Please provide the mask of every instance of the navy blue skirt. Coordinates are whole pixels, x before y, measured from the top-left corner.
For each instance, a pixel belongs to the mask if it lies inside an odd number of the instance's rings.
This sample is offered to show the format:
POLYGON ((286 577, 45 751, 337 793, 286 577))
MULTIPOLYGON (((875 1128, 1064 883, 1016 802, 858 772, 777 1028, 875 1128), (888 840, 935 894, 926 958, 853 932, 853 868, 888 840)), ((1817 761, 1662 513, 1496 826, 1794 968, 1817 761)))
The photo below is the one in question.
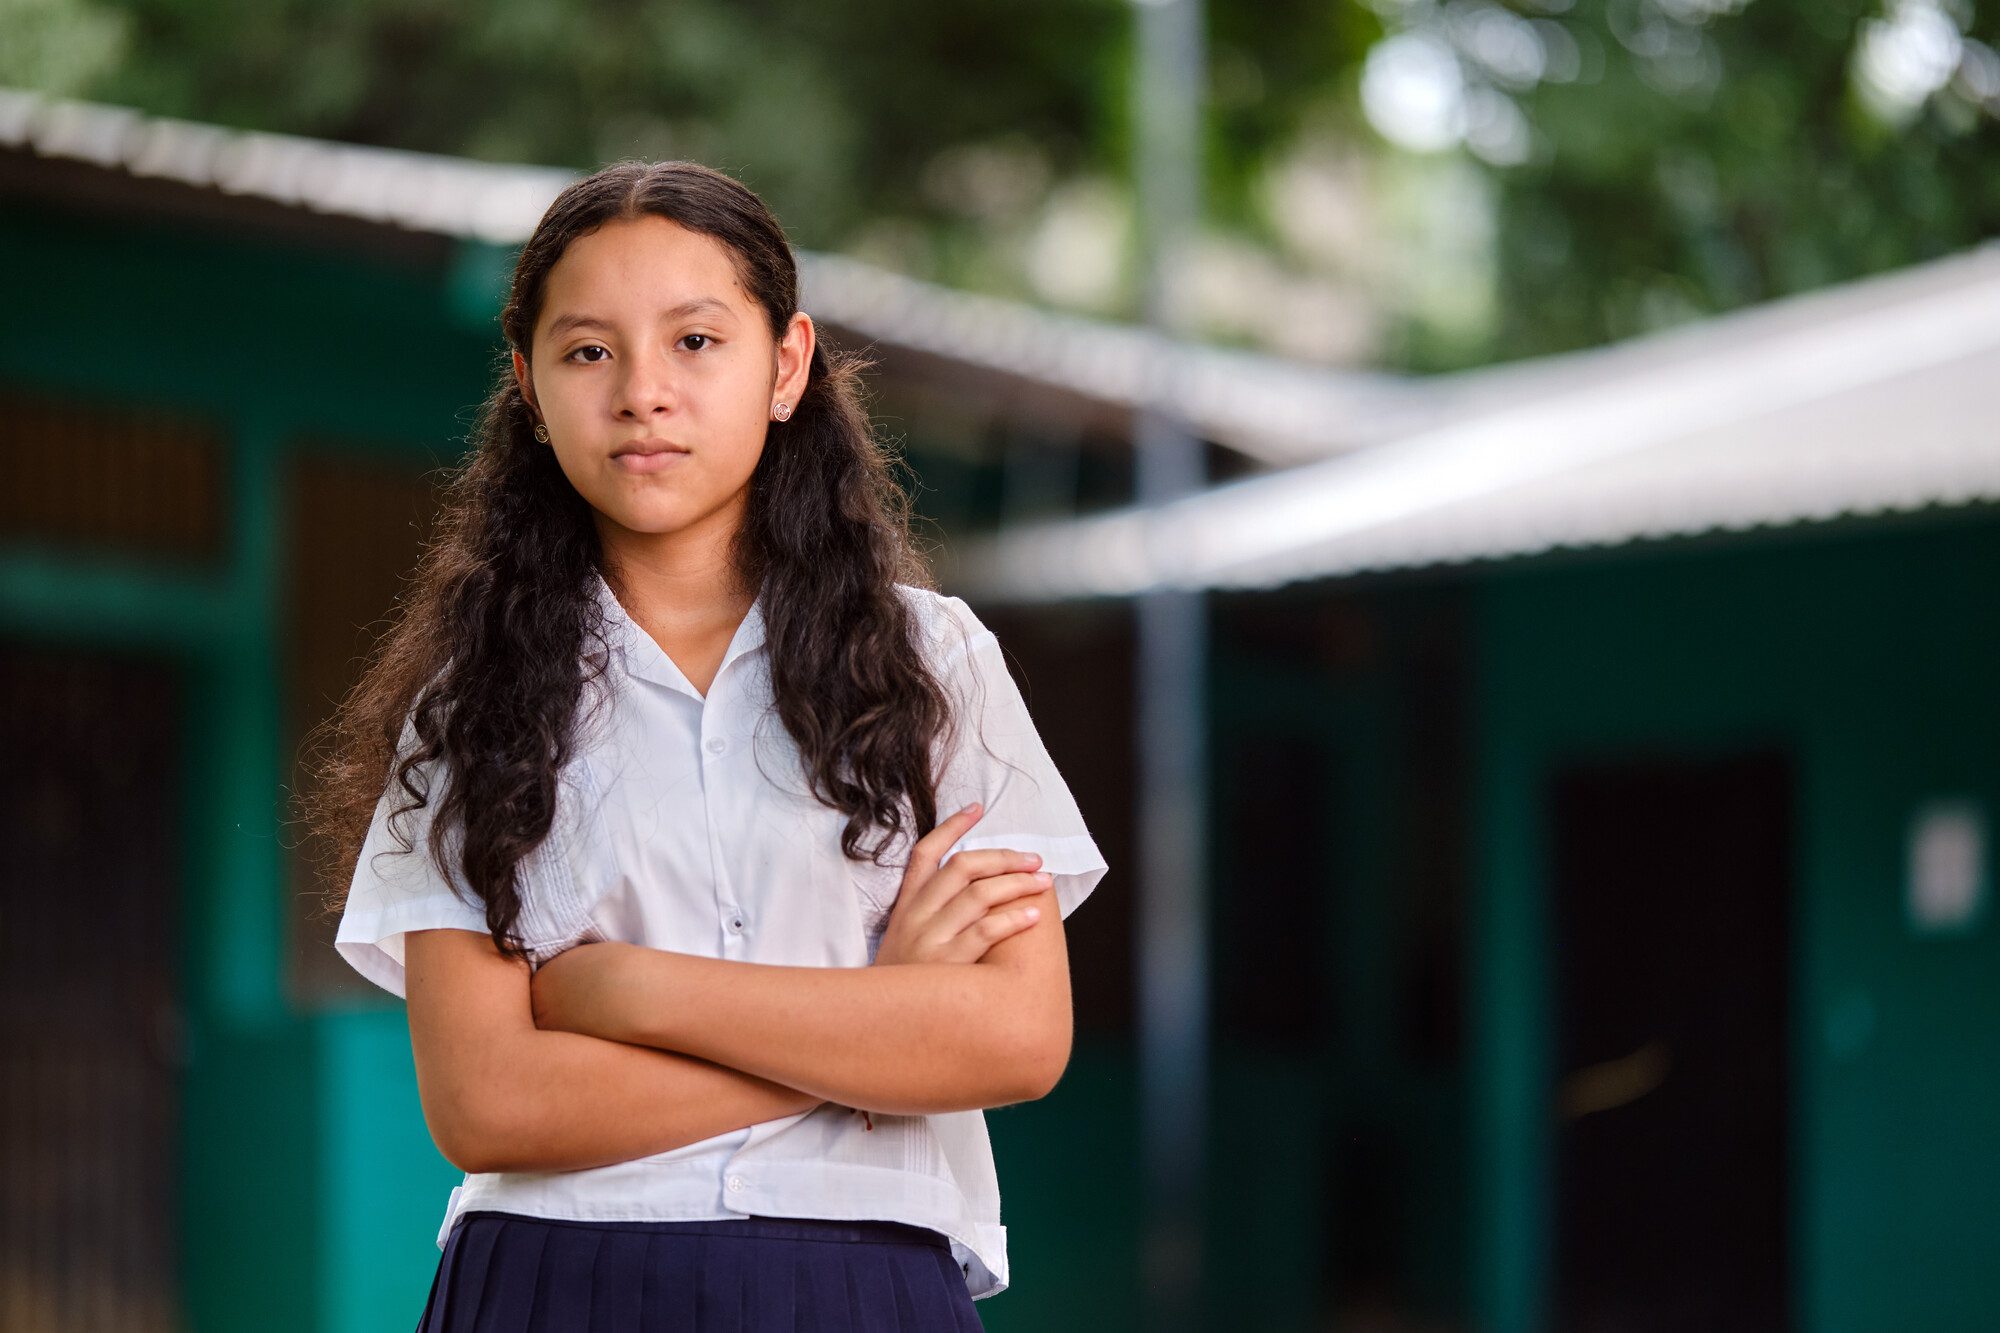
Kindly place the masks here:
POLYGON ((943 1234, 899 1222, 766 1218, 661 1222, 585 1222, 476 1210, 460 1215, 449 1236, 416 1333, 984 1333, 967 1286, 943 1234))

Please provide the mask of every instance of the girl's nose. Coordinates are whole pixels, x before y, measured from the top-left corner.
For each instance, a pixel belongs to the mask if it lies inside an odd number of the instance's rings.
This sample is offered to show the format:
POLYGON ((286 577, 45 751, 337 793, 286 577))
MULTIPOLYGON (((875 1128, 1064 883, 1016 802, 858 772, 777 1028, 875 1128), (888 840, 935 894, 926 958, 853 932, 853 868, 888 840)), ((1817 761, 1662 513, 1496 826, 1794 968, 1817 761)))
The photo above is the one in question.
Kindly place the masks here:
POLYGON ((626 373, 620 381, 618 400, 615 406, 620 414, 636 419, 642 419, 656 412, 671 410, 677 401, 678 394, 670 368, 654 355, 641 355, 628 360, 626 373))

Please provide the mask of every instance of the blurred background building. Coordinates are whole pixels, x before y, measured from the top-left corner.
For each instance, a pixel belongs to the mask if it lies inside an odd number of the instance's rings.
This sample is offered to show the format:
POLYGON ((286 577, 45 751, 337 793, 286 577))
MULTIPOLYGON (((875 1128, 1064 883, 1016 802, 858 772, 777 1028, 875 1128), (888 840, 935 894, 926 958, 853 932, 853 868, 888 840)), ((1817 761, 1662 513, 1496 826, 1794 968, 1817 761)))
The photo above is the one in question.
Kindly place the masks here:
POLYGON ((1010 648, 1041 728, 1115 870, 1069 927, 1079 1036, 1053 1096, 991 1113, 1016 1285, 980 1308, 990 1328, 1143 1327, 1138 1001, 1133 598, 1166 587, 1206 596, 1208 1102, 1198 1326, 1231 1330, 1988 1329, 2000 1321, 1992 1200, 2000 1195, 2000 947, 1992 917, 2000 633, 2000 447, 1989 402, 2000 361, 2000 73, 1994 16, 1951 1, 1666 0, 1210 7, 1210 199, 1200 241, 1174 278, 1193 337, 1140 328, 1123 106, 1128 16, 1118 4, 824 14, 685 3, 570 21, 562 8, 34 2, 0 46, 0 395, 0 821, 11 853, 0 894, 0 1329, 378 1330, 414 1320, 452 1182, 420 1119, 402 1013, 338 962, 285 807, 301 738, 344 691, 419 552, 436 485, 497 365, 499 294, 516 244, 570 172, 618 155, 692 156, 746 176, 801 240, 806 306, 830 338, 878 357, 876 417, 903 448, 946 588, 967 595, 1010 648), (1137 503, 1131 439, 1141 410, 1169 411, 1204 441, 1206 490, 1162 506, 1137 503))

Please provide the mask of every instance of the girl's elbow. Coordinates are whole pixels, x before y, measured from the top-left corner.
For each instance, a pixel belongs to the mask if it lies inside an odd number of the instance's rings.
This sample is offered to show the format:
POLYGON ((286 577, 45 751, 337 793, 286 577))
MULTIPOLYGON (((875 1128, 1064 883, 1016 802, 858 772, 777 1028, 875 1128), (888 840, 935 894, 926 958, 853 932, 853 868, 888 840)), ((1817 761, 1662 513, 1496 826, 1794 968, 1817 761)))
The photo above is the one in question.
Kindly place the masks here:
POLYGON ((1070 1042, 1066 1039, 1046 1056, 1037 1068, 1037 1077, 1034 1096, 1038 1099, 1052 1093, 1066 1071, 1071 1051, 1070 1042))
POLYGON ((487 1173, 499 1169, 495 1160, 504 1136, 463 1111, 441 1108, 434 1111, 427 1107, 425 1119, 434 1144, 441 1155, 456 1169, 473 1174, 487 1173))
POLYGON ((1071 1052, 1071 1035, 1066 1022, 1059 1032, 1039 1034, 1023 1041, 1007 1063, 1016 1073, 1015 1101, 1033 1101, 1048 1096, 1058 1084, 1068 1064, 1071 1052))
POLYGON ((445 1095, 423 1101, 426 1122, 437 1150, 453 1167, 471 1174, 539 1169, 525 1150, 534 1137, 519 1115, 507 1109, 519 1105, 517 1098, 470 1094, 462 1096, 445 1095))
POLYGON ((441 1154, 453 1168, 468 1174, 485 1174, 497 1172, 506 1169, 497 1160, 484 1154, 480 1146, 454 1142, 450 1145, 433 1137, 441 1154))
POLYGON ((488 1170, 483 1157, 485 1146, 482 1137, 455 1118, 426 1113, 426 1123, 434 1145, 441 1156, 454 1168, 469 1173, 482 1173, 488 1170))

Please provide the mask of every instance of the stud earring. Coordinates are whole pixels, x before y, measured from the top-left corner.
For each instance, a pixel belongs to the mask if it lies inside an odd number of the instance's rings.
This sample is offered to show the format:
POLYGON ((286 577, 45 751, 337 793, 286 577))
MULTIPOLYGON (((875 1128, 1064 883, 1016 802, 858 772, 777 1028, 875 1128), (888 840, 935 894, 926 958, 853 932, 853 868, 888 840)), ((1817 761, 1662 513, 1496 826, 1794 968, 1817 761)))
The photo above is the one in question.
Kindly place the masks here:
POLYGON ((781 422, 787 420, 791 412, 791 408, 789 404, 779 403, 774 410, 775 419, 781 422))
POLYGON ((536 440, 543 443, 547 443, 550 437, 546 425, 538 422, 533 429, 533 433, 536 440))

